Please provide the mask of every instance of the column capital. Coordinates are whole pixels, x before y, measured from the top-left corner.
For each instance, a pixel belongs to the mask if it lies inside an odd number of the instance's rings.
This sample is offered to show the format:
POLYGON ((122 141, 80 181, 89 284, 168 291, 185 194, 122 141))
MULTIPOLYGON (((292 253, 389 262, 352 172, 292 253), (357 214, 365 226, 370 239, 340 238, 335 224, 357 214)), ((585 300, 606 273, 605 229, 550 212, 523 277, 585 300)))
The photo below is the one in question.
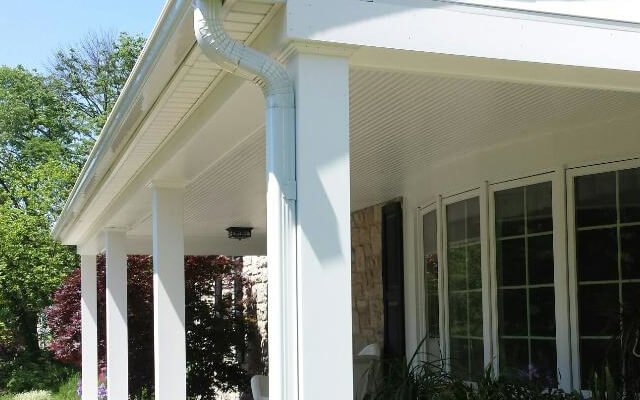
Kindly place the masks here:
POLYGON ((291 42, 285 47, 277 58, 281 63, 286 64, 294 57, 299 54, 308 54, 330 56, 349 58, 360 47, 358 46, 342 44, 338 45, 337 44, 313 42, 299 41, 296 40, 291 42))

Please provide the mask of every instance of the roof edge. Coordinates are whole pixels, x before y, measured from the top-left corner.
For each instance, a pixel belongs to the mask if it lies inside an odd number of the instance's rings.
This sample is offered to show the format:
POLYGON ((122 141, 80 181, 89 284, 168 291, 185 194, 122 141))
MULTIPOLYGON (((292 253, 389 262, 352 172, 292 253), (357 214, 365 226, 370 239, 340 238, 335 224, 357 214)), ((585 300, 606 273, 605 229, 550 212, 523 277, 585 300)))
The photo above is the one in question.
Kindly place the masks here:
POLYGON ((135 135, 137 129, 129 130, 121 129, 136 106, 141 92, 162 55, 169 42, 174 38, 174 34, 186 16, 190 15, 191 9, 191 0, 167 0, 159 18, 154 27, 105 124, 100 135, 86 161, 67 200, 64 208, 57 220, 52 232, 54 239, 64 242, 70 226, 77 217, 89 198, 88 194, 92 192, 96 184, 101 181, 112 166, 118 155, 112 148, 113 143, 126 143, 131 136, 135 135))

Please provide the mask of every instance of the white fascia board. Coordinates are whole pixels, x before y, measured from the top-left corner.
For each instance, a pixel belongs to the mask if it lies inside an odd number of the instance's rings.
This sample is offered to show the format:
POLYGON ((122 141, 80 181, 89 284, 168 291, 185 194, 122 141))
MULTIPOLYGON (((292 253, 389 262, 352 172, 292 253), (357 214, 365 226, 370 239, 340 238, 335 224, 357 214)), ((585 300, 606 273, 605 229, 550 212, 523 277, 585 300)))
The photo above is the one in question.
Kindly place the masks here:
POLYGON ((445 2, 479 5, 499 8, 552 14, 577 17, 601 19, 613 21, 640 23, 640 3, 636 0, 586 0, 576 1, 556 0, 534 1, 508 0, 438 0, 445 2))
POLYGON ((640 71, 640 54, 634 50, 640 47, 640 25, 601 20, 506 10, 473 5, 453 4, 430 0, 324 0, 320 1, 298 0, 287 0, 286 34, 290 39, 307 40, 363 46, 519 61, 635 71, 640 71))

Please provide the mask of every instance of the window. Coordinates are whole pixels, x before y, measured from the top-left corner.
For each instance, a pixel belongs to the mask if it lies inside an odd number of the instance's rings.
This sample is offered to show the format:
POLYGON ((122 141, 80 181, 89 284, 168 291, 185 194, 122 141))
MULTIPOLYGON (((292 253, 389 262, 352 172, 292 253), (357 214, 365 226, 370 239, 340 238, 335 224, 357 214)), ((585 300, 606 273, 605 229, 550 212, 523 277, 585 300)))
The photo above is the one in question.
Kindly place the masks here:
POLYGON ((550 182, 495 191, 495 264, 497 280, 499 366, 501 375, 527 375, 531 378, 549 379, 555 387, 556 375, 556 342, 554 284, 554 263, 552 201, 552 186, 550 182))
POLYGON ((575 261, 577 287, 578 337, 580 378, 581 388, 589 388, 594 372, 607 363, 613 375, 619 377, 624 373, 619 342, 613 340, 620 331, 625 329, 627 318, 621 316, 627 315, 634 306, 637 311, 640 301, 640 168, 576 176, 574 181, 575 261))
POLYGON ((446 238, 449 314, 449 359, 452 373, 467 379, 475 379, 483 373, 484 364, 482 292, 480 226, 480 212, 479 197, 469 199, 451 204, 446 207, 446 238))
POLYGON ((423 215, 423 242, 425 302, 426 337, 427 337, 426 345, 428 358, 434 360, 441 359, 441 355, 439 337, 440 337, 438 284, 438 249, 437 213, 435 209, 423 215))
POLYGON ((568 391, 591 388, 595 371, 602 377, 605 365, 626 391, 640 392, 640 360, 632 354, 640 352, 640 345, 636 341, 640 319, 640 159, 567 169, 513 180, 485 184, 485 189, 458 195, 445 201, 440 206, 420 210, 423 256, 419 270, 424 287, 424 308, 421 313, 428 352, 432 355, 442 347, 451 371, 456 376, 473 381, 482 374, 486 363, 491 363, 502 376, 516 375, 547 379, 550 385, 568 391), (485 268, 485 256, 491 266, 485 268))

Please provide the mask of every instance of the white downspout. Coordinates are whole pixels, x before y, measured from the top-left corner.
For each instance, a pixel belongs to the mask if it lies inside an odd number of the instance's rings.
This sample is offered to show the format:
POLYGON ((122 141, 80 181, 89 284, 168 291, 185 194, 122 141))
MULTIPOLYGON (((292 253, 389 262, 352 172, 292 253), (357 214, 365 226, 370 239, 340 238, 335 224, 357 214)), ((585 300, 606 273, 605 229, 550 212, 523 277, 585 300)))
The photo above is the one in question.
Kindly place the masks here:
POLYGON ((262 88, 266 101, 266 108, 267 230, 268 280, 268 313, 269 335, 268 345, 269 363, 269 397, 278 400, 294 400, 298 398, 297 343, 297 309, 296 214, 295 106, 293 83, 283 66, 268 56, 232 39, 224 29, 221 16, 222 0, 194 0, 194 29, 197 40, 204 54, 226 71, 251 81, 262 88))

